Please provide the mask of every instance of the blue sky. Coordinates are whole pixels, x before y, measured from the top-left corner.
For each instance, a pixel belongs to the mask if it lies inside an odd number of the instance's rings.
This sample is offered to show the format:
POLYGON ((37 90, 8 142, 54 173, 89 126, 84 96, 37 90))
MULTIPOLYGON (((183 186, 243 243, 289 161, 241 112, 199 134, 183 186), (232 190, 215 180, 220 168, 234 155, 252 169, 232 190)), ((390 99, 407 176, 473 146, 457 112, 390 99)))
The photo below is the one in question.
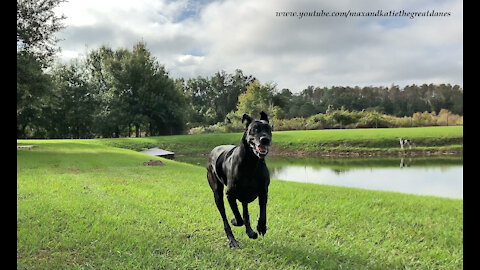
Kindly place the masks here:
POLYGON ((212 76, 215 72, 223 70, 232 73, 239 68, 246 74, 252 74, 263 83, 276 83, 278 89, 287 88, 297 93, 310 85, 319 86, 333 86, 398 85, 432 83, 446 83, 463 85, 463 2, 454 0, 432 1, 397 0, 387 1, 374 0, 302 1, 267 0, 261 1, 248 0, 240 1, 227 0, 219 1, 161 1, 139 0, 133 1, 119 0, 113 1, 71 0, 61 4, 56 11, 67 16, 65 28, 57 36, 63 39, 59 44, 63 50, 58 58, 65 62, 77 57, 84 57, 88 50, 95 49, 104 44, 116 48, 132 48, 135 43, 143 40, 158 61, 166 67, 172 77, 190 78, 200 76, 212 76), (420 17, 413 19, 406 17, 306 17, 302 18, 274 16, 277 11, 374 11, 385 10, 425 11, 430 10, 450 12, 449 17, 420 17))

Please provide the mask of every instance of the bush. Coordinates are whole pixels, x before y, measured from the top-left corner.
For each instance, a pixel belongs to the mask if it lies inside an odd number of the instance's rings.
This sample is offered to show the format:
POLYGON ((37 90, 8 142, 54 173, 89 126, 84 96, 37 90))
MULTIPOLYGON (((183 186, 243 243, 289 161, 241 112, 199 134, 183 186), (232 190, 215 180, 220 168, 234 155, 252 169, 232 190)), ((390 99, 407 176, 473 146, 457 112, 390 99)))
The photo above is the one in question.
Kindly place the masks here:
MULTIPOLYGON (((278 119, 273 114, 270 120, 274 131, 293 130, 308 130, 338 128, 386 128, 403 127, 426 126, 447 125, 447 120, 449 125, 463 125, 463 116, 453 114, 447 110, 442 109, 437 117, 434 111, 433 113, 426 112, 413 114, 412 117, 396 117, 391 115, 387 115, 374 111, 354 111, 350 112, 346 110, 334 110, 330 109, 326 114, 319 113, 306 118, 302 117, 298 117, 290 119, 278 119)), ((225 122, 209 126, 190 128, 189 134, 209 133, 218 132, 239 132, 243 131, 245 127, 244 123, 241 123, 241 119, 234 113, 232 112, 227 115, 231 120, 230 124, 225 122)))
POLYGON ((274 124, 273 128, 275 131, 288 130, 305 130, 306 122, 304 118, 300 118, 284 119, 278 119, 274 120, 274 124))
POLYGON ((350 112, 345 110, 336 110, 332 112, 333 113, 327 115, 327 118, 330 117, 334 120, 335 126, 337 128, 341 128, 354 127, 358 120, 358 114, 354 112, 350 112))
POLYGON ((360 112, 360 117, 358 120, 357 124, 357 128, 377 128, 392 127, 392 123, 389 123, 388 119, 383 116, 386 116, 374 111, 369 111, 371 112, 360 112))
POLYGON ((436 121, 440 124, 438 125, 447 126, 458 125, 460 122, 463 126, 463 115, 462 117, 458 115, 454 114, 453 114, 449 111, 445 109, 441 109, 438 115, 438 120, 436 121))
POLYGON ((426 112, 422 113, 418 112, 416 113, 414 113, 412 117, 413 119, 413 125, 416 126, 433 126, 437 125, 437 118, 435 112, 430 113, 426 112))
POLYGON ((329 127, 330 123, 329 123, 327 118, 325 114, 317 114, 307 118, 306 125, 306 129, 312 130, 317 129, 323 129, 329 127))

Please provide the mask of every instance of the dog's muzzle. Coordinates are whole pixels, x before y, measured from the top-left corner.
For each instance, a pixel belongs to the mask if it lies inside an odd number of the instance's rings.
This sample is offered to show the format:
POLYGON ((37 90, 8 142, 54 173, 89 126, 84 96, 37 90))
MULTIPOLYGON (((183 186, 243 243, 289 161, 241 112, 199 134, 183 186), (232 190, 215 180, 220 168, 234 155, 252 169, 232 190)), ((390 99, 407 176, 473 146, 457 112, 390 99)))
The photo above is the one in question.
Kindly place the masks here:
POLYGON ((257 144, 254 142, 251 143, 253 151, 259 158, 263 158, 267 155, 269 151, 269 147, 271 143, 271 140, 267 137, 263 137, 261 138, 260 139, 260 144, 257 144))

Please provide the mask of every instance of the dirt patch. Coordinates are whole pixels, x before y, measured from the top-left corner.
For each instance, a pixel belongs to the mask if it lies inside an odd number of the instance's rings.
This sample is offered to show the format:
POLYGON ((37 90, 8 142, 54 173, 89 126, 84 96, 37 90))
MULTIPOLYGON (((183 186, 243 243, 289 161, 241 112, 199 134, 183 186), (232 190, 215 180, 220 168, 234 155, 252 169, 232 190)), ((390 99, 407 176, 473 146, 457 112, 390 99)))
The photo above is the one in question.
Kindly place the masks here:
POLYGON ((165 166, 165 165, 162 161, 158 160, 150 160, 142 163, 144 164, 142 165, 147 166, 165 166))
MULTIPOLYGON (((376 157, 380 156, 401 157, 410 157, 417 156, 415 157, 430 156, 463 155, 463 148, 454 148, 432 149, 414 149, 416 148, 401 150, 392 149, 384 150, 363 150, 359 149, 353 150, 343 150, 335 149, 311 151, 303 150, 283 149, 279 147, 271 147, 269 154, 270 156, 299 157, 376 157)), ((194 154, 182 155, 178 155, 179 157, 188 156, 194 157, 199 156, 206 156, 210 153, 192 153, 194 154)))
POLYGON ((270 155, 275 156, 305 157, 363 157, 386 156, 432 156, 455 155, 459 155, 463 154, 463 149, 420 149, 400 151, 376 150, 356 150, 352 151, 348 150, 335 150, 337 149, 329 150, 312 151, 298 150, 285 150, 277 148, 270 152, 270 155))
POLYGON ((38 146, 34 145, 17 145, 17 150, 18 148, 23 149, 27 149, 29 150, 38 146))

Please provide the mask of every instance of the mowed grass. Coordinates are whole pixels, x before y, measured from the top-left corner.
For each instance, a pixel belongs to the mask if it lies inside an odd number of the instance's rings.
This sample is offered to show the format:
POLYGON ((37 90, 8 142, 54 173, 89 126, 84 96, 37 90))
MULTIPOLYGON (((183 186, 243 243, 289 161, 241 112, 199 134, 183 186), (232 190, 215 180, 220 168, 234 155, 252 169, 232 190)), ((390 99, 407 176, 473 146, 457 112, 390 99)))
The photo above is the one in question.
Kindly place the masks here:
MULTIPOLYGON (((447 127, 427 127, 405 128, 351 129, 314 130, 298 131, 281 131, 273 132, 273 148, 279 152, 298 151, 312 152, 326 150, 371 151, 381 150, 395 152, 401 151, 398 137, 411 139, 416 143, 415 150, 430 149, 461 149, 463 145, 463 126, 449 126, 447 127)), ((106 139, 88 140, 99 144, 130 149, 138 151, 154 147, 159 147, 183 155, 188 155, 202 153, 207 153, 214 147, 220 144, 238 144, 243 133, 224 133, 222 134, 209 134, 162 136, 143 138, 128 138, 106 139)))
MULTIPOLYGON (((229 249, 222 223, 205 176, 207 171, 201 167, 154 157, 128 150, 110 147, 82 140, 17 141, 23 144, 35 144, 37 149, 17 149, 17 269, 459 269, 463 268, 463 201, 459 200, 348 188, 272 180, 267 211, 267 235, 263 238, 252 240, 247 237, 243 227, 232 227, 242 249, 229 249), (161 159, 166 166, 142 166, 143 162, 152 159, 161 159)), ((258 204, 255 200, 250 206, 251 219, 254 229, 258 218, 258 204)), ((226 203, 228 219, 234 218, 226 203)))

